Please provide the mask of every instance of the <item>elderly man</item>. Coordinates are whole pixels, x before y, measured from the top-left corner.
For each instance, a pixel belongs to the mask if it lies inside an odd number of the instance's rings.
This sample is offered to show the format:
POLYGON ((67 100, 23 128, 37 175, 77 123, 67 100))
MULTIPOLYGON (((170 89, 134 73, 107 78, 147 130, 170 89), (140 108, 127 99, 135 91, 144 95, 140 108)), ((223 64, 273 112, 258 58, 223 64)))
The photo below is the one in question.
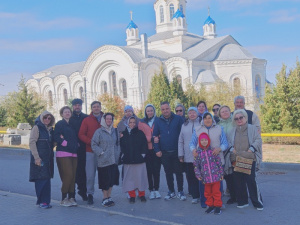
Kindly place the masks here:
POLYGON ((260 133, 261 132, 261 128, 259 119, 258 117, 253 111, 245 109, 245 97, 243 96, 236 96, 234 99, 235 110, 239 109, 243 109, 247 112, 248 118, 248 124, 252 124, 252 125, 256 126, 256 127, 260 133))
POLYGON ((83 201, 87 201, 86 186, 86 175, 85 171, 86 157, 86 147, 85 143, 79 140, 78 136, 80 127, 82 123, 82 122, 87 116, 86 114, 82 113, 82 105, 83 101, 81 99, 75 98, 77 99, 73 99, 72 103, 73 113, 71 117, 69 122, 71 126, 75 130, 77 137, 79 141, 79 147, 77 156, 78 160, 77 168, 76 173, 76 181, 77 185, 78 193, 82 198, 83 201))
POLYGON ((92 150, 91 145, 91 141, 96 130, 101 127, 101 121, 103 113, 101 110, 101 102, 97 101, 93 101, 91 104, 91 109, 92 111, 90 115, 86 118, 83 121, 79 131, 79 139, 85 143, 86 145, 86 179, 87 196, 88 200, 87 200, 89 205, 92 205, 94 202, 93 198, 94 192, 95 177, 96 173, 97 165, 97 158, 93 151, 92 150))
POLYGON ((174 180, 173 173, 175 173, 177 182, 178 193, 177 197, 181 200, 186 200, 183 190, 183 177, 182 166, 178 158, 178 144, 179 136, 183 122, 183 118, 171 112, 170 106, 168 102, 161 102, 161 110, 162 114, 157 121, 155 125, 153 133, 154 141, 154 149, 157 156, 162 158, 162 163, 165 171, 167 183, 169 191, 166 197, 165 195, 165 200, 170 200, 176 197, 175 193, 174 184, 174 180))

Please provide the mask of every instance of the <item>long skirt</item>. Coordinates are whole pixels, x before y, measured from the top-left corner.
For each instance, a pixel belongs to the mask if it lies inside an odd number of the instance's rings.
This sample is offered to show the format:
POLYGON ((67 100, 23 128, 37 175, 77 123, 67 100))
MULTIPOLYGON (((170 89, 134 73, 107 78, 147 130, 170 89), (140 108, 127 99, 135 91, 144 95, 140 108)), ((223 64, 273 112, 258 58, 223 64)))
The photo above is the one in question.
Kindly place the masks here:
POLYGON ((40 180, 35 180, 35 188, 37 199, 37 200, 36 204, 38 205, 42 203, 50 204, 51 198, 51 180, 49 179, 44 179, 40 180))
POLYGON ((108 190, 115 185, 119 185, 119 173, 118 166, 115 164, 104 167, 98 167, 98 179, 99 189, 105 190, 106 191, 108 190))
POLYGON ((131 191, 137 189, 141 191, 145 191, 148 187, 148 181, 147 176, 146 163, 142 163, 140 164, 124 164, 124 171, 123 184, 122 188, 123 192, 126 192, 131 191))

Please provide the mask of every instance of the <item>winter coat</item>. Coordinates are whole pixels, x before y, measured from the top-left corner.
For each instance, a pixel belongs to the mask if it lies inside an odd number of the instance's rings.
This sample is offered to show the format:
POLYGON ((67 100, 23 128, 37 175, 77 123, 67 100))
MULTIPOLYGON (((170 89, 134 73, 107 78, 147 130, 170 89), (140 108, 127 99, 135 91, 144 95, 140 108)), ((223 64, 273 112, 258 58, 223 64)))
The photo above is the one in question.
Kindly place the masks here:
POLYGON ((158 119, 155 125, 153 133, 153 136, 158 137, 159 137, 159 143, 154 143, 154 148, 155 152, 164 151, 172 152, 174 151, 178 152, 178 142, 179 136, 183 122, 183 118, 173 113, 171 113, 171 117, 167 121, 163 116, 163 115, 158 119))
POLYGON ((119 164, 118 163, 120 152, 120 139, 119 134, 116 129, 117 128, 112 128, 110 133, 102 126, 101 128, 97 129, 93 136, 91 143, 91 147, 94 153, 96 154, 97 158, 97 163, 98 167, 104 167, 115 164, 119 164))
POLYGON ((183 157, 184 161, 184 162, 188 162, 191 163, 194 161, 194 157, 191 151, 190 150, 189 145, 194 129, 200 127, 199 118, 199 116, 195 121, 187 120, 182 126, 181 131, 179 136, 178 145, 178 156, 179 158, 183 157))
POLYGON ((214 157, 213 152, 211 148, 209 148, 206 150, 204 150, 200 148, 199 147, 197 151, 198 155, 195 159, 194 164, 194 169, 197 179, 201 179, 204 184, 208 183, 213 183, 222 180, 223 173, 223 169, 221 160, 219 155, 215 156, 214 157))
POLYGON ((54 141, 57 142, 57 146, 56 151, 62 151, 71 153, 76 154, 79 147, 79 143, 77 137, 77 135, 75 131, 71 125, 64 119, 62 119, 56 123, 54 131, 54 141), (67 146, 62 146, 61 144, 65 141, 67 141, 67 146), (63 137, 63 138, 61 137, 62 135, 63 137))
MULTIPOLYGON (((258 170, 262 161, 262 141, 260 133, 258 131, 256 126, 249 124, 248 123, 247 130, 249 145, 250 145, 249 148, 251 148, 255 151, 254 152, 256 163, 256 169, 258 170)), ((235 143, 235 135, 237 127, 234 127, 233 130, 234 136, 233 134, 231 142, 234 143, 235 143)), ((244 155, 240 155, 244 157, 246 156, 244 155)))
POLYGON ((88 117, 89 116, 81 112, 80 114, 77 114, 74 110, 73 113, 69 121, 70 125, 72 126, 75 131, 80 145, 79 149, 82 151, 85 151, 86 146, 84 142, 81 141, 78 136, 81 125, 83 121, 86 117, 88 117))
POLYGON ((52 125, 55 123, 54 118, 48 111, 44 111, 35 121, 35 125, 31 132, 30 139, 30 147, 31 151, 30 162, 30 172, 29 181, 34 182, 37 180, 48 179, 53 178, 54 172, 54 168, 53 137, 53 130, 52 125), (47 128, 42 122, 44 115, 51 115, 53 119, 47 128), (41 159, 42 166, 35 165, 35 159, 41 159))
MULTIPOLYGON (((80 140, 84 142, 86 145, 86 152, 93 152, 91 146, 91 141, 96 130, 100 128, 101 126, 102 117, 101 116, 101 121, 99 123, 97 119, 92 112, 89 116, 84 119, 81 125, 78 136, 80 140)), ((103 115, 102 111, 101 114, 102 115, 103 115)))
POLYGON ((144 163, 145 161, 144 156, 141 154, 146 154, 148 149, 146 136, 143 132, 136 127, 132 129, 130 133, 129 134, 128 129, 122 132, 123 136, 120 140, 121 152, 121 160, 123 164, 137 164, 144 163))

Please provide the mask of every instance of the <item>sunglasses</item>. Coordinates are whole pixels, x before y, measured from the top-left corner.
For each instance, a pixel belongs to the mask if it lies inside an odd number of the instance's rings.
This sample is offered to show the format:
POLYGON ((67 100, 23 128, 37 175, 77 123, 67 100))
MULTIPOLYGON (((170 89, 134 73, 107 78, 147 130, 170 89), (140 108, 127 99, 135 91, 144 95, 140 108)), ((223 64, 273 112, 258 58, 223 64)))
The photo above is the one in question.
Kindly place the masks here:
POLYGON ((216 108, 211 110, 214 112, 217 112, 219 109, 220 108, 216 108))
POLYGON ((178 112, 183 112, 183 110, 176 110, 176 114, 178 112))
POLYGON ((44 120, 49 119, 47 120, 52 120, 52 117, 50 116, 47 116, 43 117, 44 120))
POLYGON ((234 118, 235 121, 241 120, 245 117, 244 116, 240 116, 242 117, 234 118))

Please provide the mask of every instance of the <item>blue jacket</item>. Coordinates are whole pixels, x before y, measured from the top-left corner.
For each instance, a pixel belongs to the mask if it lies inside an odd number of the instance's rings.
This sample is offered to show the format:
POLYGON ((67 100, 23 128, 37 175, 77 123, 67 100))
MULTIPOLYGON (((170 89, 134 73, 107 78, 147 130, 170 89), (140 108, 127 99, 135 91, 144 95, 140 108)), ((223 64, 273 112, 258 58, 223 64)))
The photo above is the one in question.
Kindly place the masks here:
POLYGON ((163 117, 163 114, 155 123, 153 134, 154 137, 159 136, 159 143, 154 143, 154 148, 155 152, 164 151, 170 152, 174 151, 178 151, 178 140, 182 125, 184 123, 183 118, 171 112, 171 116, 168 120, 163 117))

